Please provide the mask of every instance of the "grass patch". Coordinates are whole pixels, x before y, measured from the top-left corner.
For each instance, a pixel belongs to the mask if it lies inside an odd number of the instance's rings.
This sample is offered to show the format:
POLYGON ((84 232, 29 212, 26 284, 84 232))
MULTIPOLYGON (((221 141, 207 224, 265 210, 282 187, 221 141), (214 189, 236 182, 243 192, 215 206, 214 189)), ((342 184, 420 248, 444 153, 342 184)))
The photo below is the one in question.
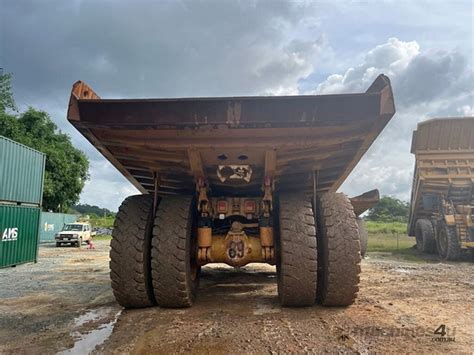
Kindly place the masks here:
POLYGON ((400 258, 405 261, 421 263, 431 262, 432 260, 420 254, 414 247, 416 243, 415 238, 407 236, 406 234, 372 233, 368 235, 368 248, 367 246, 368 253, 382 253, 385 255, 378 255, 381 257, 396 258, 400 258))
POLYGON ((92 239, 95 241, 110 240, 112 239, 112 236, 110 235, 98 235, 100 236, 96 236, 92 239))
POLYGON ((382 222, 370 221, 366 221, 367 230, 369 234, 398 234, 403 235, 407 233, 407 224, 402 222, 382 222))
POLYGON ((388 254, 403 256, 404 259, 411 261, 421 261, 419 254, 413 246, 416 244, 415 238, 407 236, 407 224, 400 222, 384 222, 366 221, 367 230, 369 234, 368 239, 368 246, 367 248, 368 252, 383 253, 390 253, 388 254))
POLYGON ((400 252, 404 250, 412 248, 415 244, 415 239, 404 234, 378 234, 370 233, 368 240, 368 246, 367 250, 370 252, 400 252))

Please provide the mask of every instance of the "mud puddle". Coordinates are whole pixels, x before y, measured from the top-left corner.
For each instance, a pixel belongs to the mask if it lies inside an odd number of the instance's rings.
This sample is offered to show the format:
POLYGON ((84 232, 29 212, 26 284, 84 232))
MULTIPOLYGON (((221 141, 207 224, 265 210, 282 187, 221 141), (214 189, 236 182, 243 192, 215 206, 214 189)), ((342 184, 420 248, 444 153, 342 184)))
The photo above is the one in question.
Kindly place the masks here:
POLYGON ((70 335, 75 339, 76 339, 72 348, 59 352, 58 354, 75 354, 79 355, 91 353, 95 348, 105 342, 113 332, 115 324, 121 314, 121 310, 117 312, 115 308, 102 308, 100 309, 93 309, 84 314, 79 316, 73 321, 74 325, 70 335))

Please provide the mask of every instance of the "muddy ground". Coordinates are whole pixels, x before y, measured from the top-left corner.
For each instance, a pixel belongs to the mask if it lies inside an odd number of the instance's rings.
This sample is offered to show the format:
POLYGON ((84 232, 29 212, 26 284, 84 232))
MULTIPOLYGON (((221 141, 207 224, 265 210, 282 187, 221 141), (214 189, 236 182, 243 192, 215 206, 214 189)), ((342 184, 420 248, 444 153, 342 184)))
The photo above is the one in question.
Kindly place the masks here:
POLYGON ((469 262, 449 263, 409 261, 383 254, 371 254, 362 264, 361 290, 355 305, 347 308, 326 308, 318 306, 301 309, 280 308, 277 299, 275 270, 268 266, 250 266, 238 271, 224 266, 204 269, 197 301, 193 308, 181 310, 153 308, 141 310, 122 311, 113 299, 108 276, 108 241, 98 241, 95 250, 41 246, 39 263, 0 270, 0 353, 52 353, 59 352, 83 354, 92 351, 100 353, 166 353, 181 352, 206 353, 253 352, 257 353, 290 352, 435 352, 472 352, 474 348, 474 264, 469 262), (445 325, 448 333, 443 337, 432 333, 441 325, 445 325))

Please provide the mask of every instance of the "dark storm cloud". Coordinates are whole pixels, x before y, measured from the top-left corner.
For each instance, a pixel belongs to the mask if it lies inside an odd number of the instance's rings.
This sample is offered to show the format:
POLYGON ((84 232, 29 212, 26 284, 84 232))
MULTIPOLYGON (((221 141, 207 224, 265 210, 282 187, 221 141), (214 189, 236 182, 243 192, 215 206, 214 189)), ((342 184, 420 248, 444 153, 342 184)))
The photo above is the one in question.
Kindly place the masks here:
POLYGON ((301 71, 308 70, 308 61, 298 59, 314 49, 314 43, 306 42, 293 43, 286 33, 295 26, 305 13, 299 4, 286 2, 252 1, 239 2, 217 1, 138 2, 94 1, 4 1, 3 6, 3 49, 6 54, 3 59, 6 70, 14 73, 15 86, 29 99, 49 94, 63 96, 75 80, 81 79, 91 84, 99 94, 131 97, 144 96, 181 96, 255 94, 270 91, 276 86, 292 84, 301 71))
POLYGON ((472 35, 472 3, 468 1, 455 3, 371 2, 367 3, 252 0, 240 1, 162 1, 0 0, 0 66, 14 75, 13 81, 15 98, 22 109, 29 105, 48 111, 61 130, 70 134, 75 145, 87 153, 91 161, 91 177, 81 197, 82 201, 116 209, 123 197, 136 191, 65 119, 71 84, 79 79, 88 82, 103 98, 210 96, 275 94, 297 94, 301 89, 308 93, 357 92, 364 91, 381 71, 391 76, 398 113, 356 168, 342 188, 345 192, 356 194, 378 186, 383 194, 392 194, 405 199, 409 196, 413 158, 409 152, 411 133, 417 122, 427 118, 473 112, 472 35))
POLYGON ((75 145, 85 152, 91 160, 91 179, 84 191, 83 198, 87 202, 97 201, 114 210, 123 197, 135 191, 65 119, 71 84, 77 80, 86 81, 101 97, 159 97, 214 96, 290 93, 297 93, 298 80, 313 71, 313 61, 325 40, 314 30, 309 38, 300 38, 298 31, 302 20, 313 15, 316 8, 298 2, 268 1, 52 1, 0 0, 1 41, 0 66, 12 73, 15 98, 22 109, 30 105, 49 112, 61 130, 70 134, 75 145))
POLYGON ((404 105, 409 106, 432 101, 445 96, 450 97, 472 91, 474 77, 467 58, 457 50, 451 51, 439 51, 428 51, 414 58, 403 73, 397 80, 395 84, 400 93, 399 98, 404 105))

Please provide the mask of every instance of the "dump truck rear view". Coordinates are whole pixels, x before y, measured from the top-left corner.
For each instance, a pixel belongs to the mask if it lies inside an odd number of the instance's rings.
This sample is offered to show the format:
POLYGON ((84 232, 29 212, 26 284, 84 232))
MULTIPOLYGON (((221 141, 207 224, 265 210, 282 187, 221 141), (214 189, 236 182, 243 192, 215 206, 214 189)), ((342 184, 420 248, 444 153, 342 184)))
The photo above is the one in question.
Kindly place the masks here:
POLYGON ((394 101, 389 79, 381 74, 364 93, 314 96, 234 97, 175 99, 147 99, 119 100, 101 99, 84 82, 76 82, 72 90, 67 119, 143 194, 129 197, 123 202, 116 217, 111 244, 110 260, 112 287, 117 300, 123 307, 143 307, 157 305, 164 307, 186 307, 192 305, 198 286, 201 266, 213 263, 224 263, 238 268, 254 262, 276 265, 279 298, 282 306, 311 306, 317 301, 326 306, 345 306, 353 303, 358 290, 361 257, 358 223, 354 208, 361 214, 379 194, 362 195, 352 201, 345 195, 336 191, 395 113, 394 101))
POLYGON ((415 236, 418 250, 422 252, 433 253, 437 251, 442 260, 458 260, 463 252, 469 250, 474 251, 474 222, 473 218, 474 196, 474 117, 458 118, 433 119, 420 123, 413 135, 411 152, 415 155, 416 159, 412 190, 408 228, 408 235, 415 236))

